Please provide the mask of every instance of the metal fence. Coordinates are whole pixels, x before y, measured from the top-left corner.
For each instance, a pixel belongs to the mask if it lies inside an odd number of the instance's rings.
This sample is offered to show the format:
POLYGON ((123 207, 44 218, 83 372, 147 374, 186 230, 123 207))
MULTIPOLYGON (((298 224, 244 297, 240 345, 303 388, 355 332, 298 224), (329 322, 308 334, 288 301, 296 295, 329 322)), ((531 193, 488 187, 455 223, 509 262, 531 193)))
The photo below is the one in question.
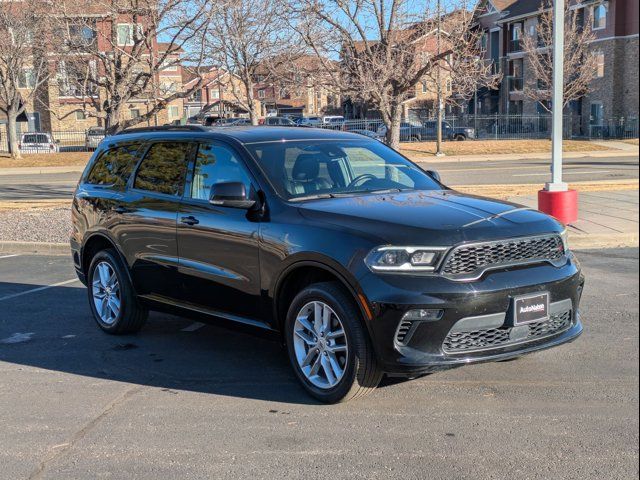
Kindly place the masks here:
MULTIPOLYGON (((458 115, 444 117, 447 127, 443 132, 445 140, 492 139, 496 140, 511 139, 537 139, 550 138, 552 121, 550 115, 458 115), (473 129, 472 134, 466 130, 473 129)), ((95 149, 104 136, 87 131, 26 132, 17 134, 22 153, 36 153, 90 151, 95 149), (27 142, 22 140, 36 140, 36 142, 27 142)), ((588 139, 621 139, 638 138, 638 117, 628 117, 607 120, 594 125, 590 125, 585 133, 588 139)), ((428 115, 422 116, 419 112, 411 111, 408 120, 402 123, 400 138, 402 142, 435 140, 436 119, 428 115)), ((366 119, 336 119, 313 126, 319 128, 346 131, 353 131, 374 137, 384 135, 385 129, 384 123, 379 117, 366 119)), ((564 138, 585 137, 579 134, 580 117, 568 115, 564 119, 564 138)), ((0 152, 7 153, 8 147, 6 125, 0 125, 0 152)))
MULTIPOLYGON (((95 149, 104 135, 93 135, 88 131, 61 131, 43 132, 24 132, 18 133, 18 142, 21 153, 45 153, 66 152, 89 151, 95 149)), ((5 153, 9 152, 6 125, 0 125, 0 152, 5 153)))
POLYGON ((639 134, 637 117, 620 117, 622 118, 611 119, 589 126, 589 138, 596 139, 625 139, 638 138, 639 134))

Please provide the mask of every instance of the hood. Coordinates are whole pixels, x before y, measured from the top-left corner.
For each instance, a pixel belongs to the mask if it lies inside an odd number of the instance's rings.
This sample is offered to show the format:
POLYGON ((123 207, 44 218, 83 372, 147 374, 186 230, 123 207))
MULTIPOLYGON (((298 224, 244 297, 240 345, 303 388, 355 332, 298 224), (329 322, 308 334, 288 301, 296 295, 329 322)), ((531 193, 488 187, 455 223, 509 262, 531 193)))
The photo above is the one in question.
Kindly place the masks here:
POLYGON ((563 231, 562 225, 554 219, 538 211, 512 203, 463 194, 450 190, 419 191, 313 200, 300 205, 299 210, 304 217, 313 222, 322 222, 353 230, 378 239, 381 244, 449 246, 464 242, 493 240, 563 231))

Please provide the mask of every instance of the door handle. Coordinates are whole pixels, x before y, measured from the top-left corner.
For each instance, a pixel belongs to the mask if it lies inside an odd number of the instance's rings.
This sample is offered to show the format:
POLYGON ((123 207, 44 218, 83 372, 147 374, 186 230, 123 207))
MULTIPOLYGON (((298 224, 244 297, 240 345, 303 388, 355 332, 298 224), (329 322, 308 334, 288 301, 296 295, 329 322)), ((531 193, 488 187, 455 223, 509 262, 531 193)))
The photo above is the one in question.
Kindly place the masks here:
POLYGON ((195 225, 200 223, 198 219, 193 216, 187 216, 180 219, 181 223, 188 225, 195 225))

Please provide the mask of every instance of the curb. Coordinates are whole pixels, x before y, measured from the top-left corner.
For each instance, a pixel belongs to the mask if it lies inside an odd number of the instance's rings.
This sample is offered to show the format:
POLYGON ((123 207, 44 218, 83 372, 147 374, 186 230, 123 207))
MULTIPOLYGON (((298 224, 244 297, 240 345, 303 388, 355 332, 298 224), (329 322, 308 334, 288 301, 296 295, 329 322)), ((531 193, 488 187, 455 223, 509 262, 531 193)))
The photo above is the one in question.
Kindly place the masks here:
MULTIPOLYGON (((638 233, 599 234, 580 234, 569 231, 569 244, 572 249, 610 248, 639 247, 639 237, 638 233)), ((0 254, 22 254, 45 255, 71 255, 70 245, 63 243, 27 242, 0 241, 0 254)))
POLYGON ((19 175, 55 174, 76 173, 82 173, 87 165, 71 166, 63 166, 59 167, 55 166, 49 167, 18 167, 0 168, 0 176, 19 175))
POLYGON ((66 243, 27 242, 7 241, 0 241, 0 254, 26 254, 49 255, 71 255, 70 245, 66 243))
MULTIPOLYGON (((412 158, 416 164, 452 163, 483 162, 490 161, 510 161, 540 159, 541 160, 551 160, 551 153, 532 153, 530 154, 494 154, 472 155, 456 155, 440 157, 436 157, 431 155, 412 158)), ((638 152, 634 152, 614 150, 607 150, 605 151, 581 152, 568 152, 563 154, 563 159, 598 158, 615 158, 638 157, 638 152)), ((404 151, 403 154, 417 155, 419 152, 404 151)))

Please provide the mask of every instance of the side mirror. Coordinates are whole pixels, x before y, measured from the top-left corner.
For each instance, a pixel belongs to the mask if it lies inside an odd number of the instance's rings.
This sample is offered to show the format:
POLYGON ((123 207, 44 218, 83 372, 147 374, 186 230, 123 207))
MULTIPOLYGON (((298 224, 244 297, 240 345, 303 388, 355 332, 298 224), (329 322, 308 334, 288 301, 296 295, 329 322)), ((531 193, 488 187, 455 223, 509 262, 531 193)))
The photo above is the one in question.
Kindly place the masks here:
POLYGON ((440 175, 437 171, 433 170, 428 170, 425 172, 438 182, 442 184, 440 175))
POLYGON ((242 182, 223 182, 212 185, 210 192, 210 197, 209 202, 213 205, 244 209, 251 209, 256 204, 256 200, 250 199, 245 186, 242 182))

